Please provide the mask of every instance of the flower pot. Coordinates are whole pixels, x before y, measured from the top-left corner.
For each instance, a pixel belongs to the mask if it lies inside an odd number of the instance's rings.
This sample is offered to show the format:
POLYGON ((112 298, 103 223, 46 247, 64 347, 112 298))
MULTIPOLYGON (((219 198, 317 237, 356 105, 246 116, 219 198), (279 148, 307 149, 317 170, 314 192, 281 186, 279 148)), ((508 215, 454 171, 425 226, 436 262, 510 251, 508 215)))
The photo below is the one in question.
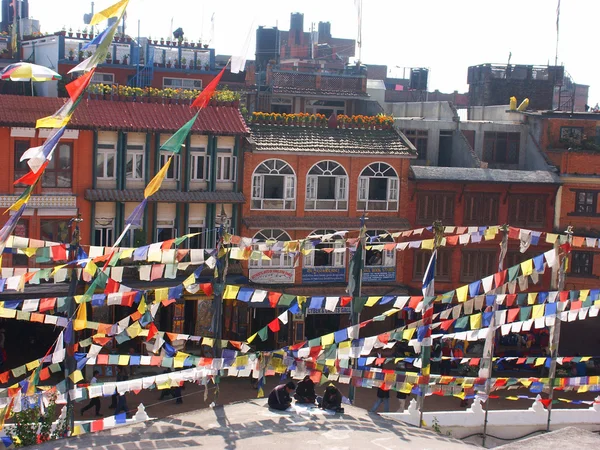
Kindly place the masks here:
POLYGON ((71 33, 70 31, 68 34, 68 37, 72 37, 73 35, 72 31, 71 33))
POLYGON ((160 41, 160 45, 164 45, 164 41, 162 38, 160 41))
POLYGON ((206 49, 210 46, 208 44, 204 44, 203 48, 204 47, 206 49))
POLYGON ((76 35, 77 38, 81 38, 81 33, 79 32, 77 32, 76 35))
POLYGON ((116 59, 114 60, 114 64, 120 64, 120 60, 116 59))
POLYGON ((82 33, 82 35, 83 39, 87 39, 88 38, 88 34, 86 33, 82 33))
POLYGON ((119 101, 125 101, 126 97, 123 95, 119 95, 118 98, 119 101))
POLYGON ((122 63, 123 65, 127 65, 128 64, 128 60, 126 59, 124 59, 122 63))
POLYGON ((104 100, 110 100, 111 98, 111 94, 107 93, 104 93, 104 100))
POLYGON ((67 58, 71 61, 75 60, 74 59, 74 56, 70 56, 67 58))
POLYGON ((155 40, 153 41, 154 45, 157 45, 159 43, 157 42, 159 41, 155 40))
POLYGON ((166 66, 167 68, 171 68, 171 63, 167 63, 166 66))
POLYGON ((195 47, 195 43, 191 42, 193 43, 190 44, 193 49, 195 47))
POLYGON ((168 47, 171 43, 171 41, 169 40, 168 41, 167 39, 166 44, 168 47))
POLYGON ((159 67, 159 63, 156 63, 155 61, 154 66, 155 67, 159 67))

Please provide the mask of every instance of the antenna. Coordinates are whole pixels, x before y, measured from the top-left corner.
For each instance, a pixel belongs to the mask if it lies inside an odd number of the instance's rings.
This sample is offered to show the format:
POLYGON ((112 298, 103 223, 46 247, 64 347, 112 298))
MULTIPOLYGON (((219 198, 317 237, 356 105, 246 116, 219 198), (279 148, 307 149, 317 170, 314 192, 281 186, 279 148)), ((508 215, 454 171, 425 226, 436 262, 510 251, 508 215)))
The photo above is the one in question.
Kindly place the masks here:
POLYGON ((560 0, 558 0, 557 8, 556 13, 556 39, 555 60, 555 66, 558 66, 558 57, 559 37, 559 30, 560 10, 560 0))
POLYGON ((358 63, 362 62, 362 22, 363 0, 355 0, 355 6, 357 7, 358 19, 358 31, 357 35, 358 55, 358 63))

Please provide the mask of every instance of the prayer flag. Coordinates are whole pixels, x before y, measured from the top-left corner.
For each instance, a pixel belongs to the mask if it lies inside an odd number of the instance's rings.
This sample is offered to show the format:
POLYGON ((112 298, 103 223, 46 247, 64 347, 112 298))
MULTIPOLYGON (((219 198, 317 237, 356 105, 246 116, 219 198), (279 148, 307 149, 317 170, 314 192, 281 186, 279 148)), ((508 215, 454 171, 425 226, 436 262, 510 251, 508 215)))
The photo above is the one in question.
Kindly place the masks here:
POLYGON ((163 181, 166 176, 168 170, 174 156, 171 156, 166 163, 159 171, 150 182, 147 186, 144 191, 144 197, 147 199, 159 190, 163 181))
POLYGON ((161 150, 169 151, 175 153, 179 153, 189 133, 199 114, 199 112, 197 112, 192 119, 187 122, 174 134, 160 147, 160 151, 161 150))
POLYGON ((201 109, 206 107, 209 103, 224 73, 225 69, 224 67, 219 73, 206 87, 199 95, 196 99, 191 106, 196 107, 201 109))
POLYGON ((107 19, 114 17, 120 17, 124 12, 128 4, 129 0, 121 0, 113 5, 95 14, 94 15, 89 24, 93 26, 98 24, 107 19))
POLYGON ((433 297, 435 294, 434 281, 436 261, 437 254, 437 250, 434 250, 431 255, 431 257, 424 275, 423 282, 422 291, 424 297, 433 297))

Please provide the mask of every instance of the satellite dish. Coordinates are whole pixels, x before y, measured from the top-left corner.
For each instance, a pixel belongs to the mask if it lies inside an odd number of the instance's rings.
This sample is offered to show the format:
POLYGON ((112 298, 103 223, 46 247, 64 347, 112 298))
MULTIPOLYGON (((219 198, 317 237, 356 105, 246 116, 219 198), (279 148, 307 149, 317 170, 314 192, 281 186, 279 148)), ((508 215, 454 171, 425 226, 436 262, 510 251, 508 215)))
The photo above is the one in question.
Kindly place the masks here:
POLYGON ((92 13, 87 13, 89 14, 84 14, 83 18, 84 24, 89 25, 93 16, 92 13))

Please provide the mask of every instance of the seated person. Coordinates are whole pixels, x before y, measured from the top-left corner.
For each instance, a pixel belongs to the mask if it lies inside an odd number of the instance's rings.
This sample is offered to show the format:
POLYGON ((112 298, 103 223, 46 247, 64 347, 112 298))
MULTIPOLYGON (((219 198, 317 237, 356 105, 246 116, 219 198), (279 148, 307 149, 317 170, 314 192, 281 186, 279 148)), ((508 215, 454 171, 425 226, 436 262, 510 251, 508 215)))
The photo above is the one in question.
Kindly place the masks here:
POLYGON ((341 406, 342 400, 342 396, 340 392, 334 384, 330 384, 326 389, 324 394, 319 405, 321 408, 333 411, 340 412, 345 412, 341 406))
POLYGON ((298 403, 305 403, 312 404, 316 401, 315 385, 311 378, 307 375, 303 380, 298 383, 294 397, 298 403))
POLYGON ((291 399, 290 394, 294 391, 296 387, 294 383, 290 381, 286 384, 279 385, 273 389, 269 395, 268 400, 268 404, 270 408, 282 411, 286 410, 287 408, 291 406, 291 399))

